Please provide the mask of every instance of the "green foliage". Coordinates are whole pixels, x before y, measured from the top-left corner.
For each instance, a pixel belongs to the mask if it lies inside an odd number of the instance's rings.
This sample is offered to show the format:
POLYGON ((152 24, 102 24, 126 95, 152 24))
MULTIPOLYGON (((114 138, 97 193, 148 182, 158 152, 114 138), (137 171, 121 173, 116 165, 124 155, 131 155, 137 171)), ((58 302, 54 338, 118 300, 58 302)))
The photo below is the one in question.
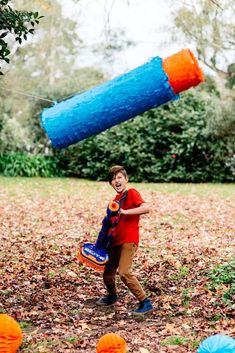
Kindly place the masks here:
POLYGON ((4 125, 0 131, 0 152, 6 152, 15 151, 27 148, 27 141, 29 144, 29 139, 26 131, 21 125, 15 118, 10 118, 5 121, 4 125))
POLYGON ((214 77, 206 75, 204 83, 199 86, 198 87, 197 89, 202 92, 205 92, 211 95, 215 96, 220 97, 220 93, 219 91, 215 80, 214 77))
POLYGON ((32 12, 39 7, 41 13, 44 17, 40 24, 40 29, 34 37, 34 40, 30 42, 30 49, 28 44, 21 47, 16 53, 14 62, 16 63, 9 72, 8 79, 8 86, 12 87, 12 82, 14 83, 13 88, 35 93, 39 89, 47 88, 49 86, 56 86, 61 78, 66 78, 68 82, 74 74, 76 63, 80 53, 81 41, 78 34, 77 23, 77 18, 73 16, 68 17, 63 10, 63 3, 59 0, 48 1, 46 0, 39 1, 21 0, 15 0, 18 7, 24 9, 28 9, 32 12))
MULTIPOLYGON (((23 40, 27 40, 29 34, 34 34, 34 28, 35 24, 38 24, 41 17, 38 12, 30 12, 14 10, 9 4, 10 0, 0 0, 0 32, 1 30, 0 39, 0 59, 8 63, 10 62, 9 56, 11 51, 7 42, 6 38, 9 33, 13 34, 16 41, 21 44, 23 40)), ((0 74, 2 74, 1 70, 0 74)))
POLYGON ((226 165, 232 173, 232 174, 235 178, 235 153, 233 156, 226 161, 226 165))
POLYGON ((231 89, 233 89, 233 88, 235 84, 235 63, 233 63, 229 65, 228 68, 228 78, 227 87, 231 89))
POLYGON ((225 139, 229 139, 232 143, 230 144, 232 149, 234 148, 235 144, 234 145, 235 137, 235 102, 232 98, 228 98, 224 101, 219 99, 214 99, 212 105, 208 106, 208 114, 207 129, 208 133, 218 138, 225 139))
POLYGON ((195 1, 191 1, 189 5, 182 1, 182 5, 174 13, 174 21, 176 26, 189 42, 194 43, 197 51, 198 57, 206 66, 218 74, 221 80, 231 89, 233 85, 234 75, 233 57, 234 45, 234 33, 235 29, 234 18, 234 0, 223 0, 223 6, 216 6, 215 1, 200 0, 195 1), (226 62, 230 64, 227 68, 220 64, 226 62))
POLYGON ((183 306, 188 307, 191 300, 192 299, 191 294, 192 293, 194 289, 192 288, 186 288, 182 290, 181 297, 181 302, 183 306))
MULTIPOLYGON (((11 69, 2 78, 2 83, 0 93, 0 100, 3 95, 5 100, 11 104, 12 114, 24 127, 29 128, 28 120, 33 124, 38 123, 34 114, 32 117, 32 106, 37 102, 37 98, 31 98, 18 93, 16 91, 30 94, 53 100, 63 98, 76 91, 83 90, 85 85, 90 78, 85 75, 85 68, 81 76, 76 70, 75 63, 77 63, 79 52, 79 47, 81 42, 78 37, 77 22, 77 17, 68 18, 63 10, 63 6, 60 0, 39 0, 35 1, 25 0, 14 0, 14 7, 20 10, 34 12, 38 10, 44 17, 40 22, 40 29, 38 25, 37 35, 33 36, 33 40, 25 42, 16 52, 12 58, 11 69), (63 96, 54 94, 58 87, 61 89, 63 96), (75 86, 74 81, 81 83, 81 87, 75 86), (63 81, 63 88, 61 82, 61 81, 63 81), (4 88, 9 89, 5 91, 4 88)), ((30 153, 34 150, 35 146, 30 146, 30 153)), ((38 150, 42 149, 42 145, 38 150)))
POLYGON ((17 119, 13 115, 12 108, 8 101, 4 98, 0 102, 0 153, 8 153, 12 151, 26 150, 30 143, 30 139, 29 138, 27 129, 23 127, 17 119))
POLYGON ((188 343, 189 341, 189 339, 184 337, 176 336, 172 336, 168 337, 160 342, 161 347, 162 346, 175 345, 183 345, 188 343))
POLYGON ((234 178, 231 171, 226 165, 226 160, 234 154, 227 140, 217 136, 208 129, 209 120, 213 119, 210 115, 214 105, 213 99, 207 99, 204 94, 196 91, 191 91, 183 95, 180 101, 167 104, 162 107, 150 110, 141 116, 112 128, 96 136, 56 153, 60 161, 60 166, 67 174, 97 180, 105 180, 110 165, 121 164, 126 165, 131 181, 148 181, 157 182, 161 181, 190 182, 199 182, 212 181, 217 182, 230 181, 234 178))
POLYGON ((180 270, 179 268, 177 273, 172 275, 170 278, 175 281, 177 281, 177 282, 183 278, 185 278, 187 275, 189 271, 189 268, 185 266, 181 266, 183 267, 180 267, 180 270))
POLYGON ((210 280, 209 284, 208 285, 208 289, 218 292, 219 294, 222 298, 222 303, 223 301, 226 305, 231 306, 234 304, 235 294, 235 260, 232 260, 231 262, 220 265, 215 268, 209 272, 208 276, 210 280))
MULTIPOLYGON (((0 102, 0 134, 2 130, 3 129, 7 119, 11 116, 11 106, 8 104, 6 102, 3 97, 1 97, 0 102)), ((1 142, 1 138, 0 140, 1 142)))
POLYGON ((49 157, 39 155, 35 156, 28 154, 20 152, 11 152, 7 154, 0 154, 0 174, 3 174, 5 176, 15 176, 38 177, 45 177, 62 176, 62 172, 58 169, 57 164, 58 162, 55 157, 49 157))

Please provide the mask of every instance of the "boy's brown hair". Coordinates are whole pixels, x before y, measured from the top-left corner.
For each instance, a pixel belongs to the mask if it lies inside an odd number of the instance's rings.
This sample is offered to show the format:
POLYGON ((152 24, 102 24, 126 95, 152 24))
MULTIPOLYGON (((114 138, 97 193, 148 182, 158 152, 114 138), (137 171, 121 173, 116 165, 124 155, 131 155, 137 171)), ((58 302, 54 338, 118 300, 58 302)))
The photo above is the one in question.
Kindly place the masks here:
POLYGON ((114 178, 119 172, 122 173, 125 178, 129 178, 128 177, 127 173, 124 167, 119 165, 115 166, 114 166, 109 169, 108 176, 108 180, 110 184, 111 184, 111 183, 114 178))

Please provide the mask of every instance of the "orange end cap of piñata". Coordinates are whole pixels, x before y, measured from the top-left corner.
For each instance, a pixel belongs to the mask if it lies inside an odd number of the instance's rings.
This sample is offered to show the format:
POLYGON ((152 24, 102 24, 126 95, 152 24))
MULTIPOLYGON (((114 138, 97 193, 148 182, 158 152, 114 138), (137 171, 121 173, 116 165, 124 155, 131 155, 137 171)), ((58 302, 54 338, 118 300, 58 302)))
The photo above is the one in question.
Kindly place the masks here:
POLYGON ((202 71, 200 68, 197 60, 193 53, 189 49, 185 49, 167 58, 163 59, 163 68, 169 79, 169 83, 171 86, 175 94, 177 94, 190 88, 195 87, 204 81, 204 76, 202 71))
POLYGON ((119 210, 119 204, 115 201, 110 201, 108 208, 112 211, 115 212, 119 210))
POLYGON ((18 323, 10 316, 6 314, 0 314, 0 353, 15 353, 21 345, 23 336, 22 331, 18 323))
POLYGON ((96 352, 99 353, 126 353, 127 351, 127 346, 126 342, 123 338, 118 335, 114 333, 110 333, 103 335, 99 340, 96 348, 96 352))

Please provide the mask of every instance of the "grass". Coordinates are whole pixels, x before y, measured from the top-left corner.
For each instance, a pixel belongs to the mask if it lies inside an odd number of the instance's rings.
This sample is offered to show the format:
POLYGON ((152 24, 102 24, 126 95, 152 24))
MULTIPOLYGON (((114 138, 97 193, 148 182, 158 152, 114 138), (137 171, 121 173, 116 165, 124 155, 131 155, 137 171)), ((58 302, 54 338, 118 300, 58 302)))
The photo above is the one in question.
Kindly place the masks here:
POLYGON ((66 340, 67 341, 71 343, 75 343, 81 340, 81 337, 71 336, 72 337, 67 337, 66 340))
POLYGON ((25 329, 31 327, 29 326, 33 326, 29 323, 24 321, 20 321, 19 324, 22 329, 25 329))
POLYGON ((161 341, 160 344, 162 346, 180 346, 189 345, 192 350, 196 350, 200 344, 198 340, 193 341, 186 337, 176 336, 170 336, 161 341))
POLYGON ((190 293, 194 292, 193 291, 193 288, 186 288, 182 290, 181 297, 181 301, 183 306, 188 307, 191 299, 190 293))
POLYGON ((219 197, 226 198, 231 197, 232 194, 235 194, 235 183, 228 184, 214 183, 200 183, 196 184, 190 183, 149 183, 141 184, 133 183, 132 185, 137 187, 141 190, 146 190, 144 189, 165 193, 175 193, 179 195, 191 195, 193 194, 199 196, 207 196, 218 195, 219 197))
MULTIPOLYGON (((51 347, 56 347, 60 342, 59 340, 51 339, 46 339, 42 341, 37 343, 37 344, 30 347, 28 348, 33 348, 35 353, 49 353, 49 351, 45 350, 51 347), (36 352, 35 350, 36 348, 36 352)), ((22 348, 24 348, 23 346, 22 348)))
MULTIPOLYGON (((7 190, 8 194, 13 197, 17 195, 15 188, 21 187, 25 194, 32 195, 36 189, 40 196, 46 197, 56 192, 59 195, 64 193, 73 195, 76 190, 83 189, 84 192, 93 192, 96 190, 100 190, 100 188, 104 188, 107 192, 111 189, 107 182, 99 182, 81 179, 69 178, 37 178, 15 177, 6 177, 0 176, 0 186, 7 190)), ((206 196, 216 196, 224 198, 232 197, 230 196, 235 193, 235 184, 204 183, 202 184, 180 183, 129 183, 129 187, 137 187, 140 191, 149 190, 156 192, 167 193, 174 193, 180 195, 189 195, 206 196)))
POLYGON ((178 271, 178 273, 177 274, 173 274, 171 277, 171 279, 177 281, 185 277, 186 277, 189 272, 189 268, 185 266, 182 266, 178 271))
POLYGON ((172 336, 168 337, 160 342, 161 346, 165 346, 178 345, 183 345, 188 343, 189 341, 189 339, 184 337, 176 336, 172 336))
POLYGON ((235 257, 230 263, 226 263, 218 266, 209 272, 208 276, 210 280, 208 284, 208 288, 213 291, 219 292, 223 302, 227 305, 232 306, 233 304, 233 299, 232 299, 235 294, 235 257))

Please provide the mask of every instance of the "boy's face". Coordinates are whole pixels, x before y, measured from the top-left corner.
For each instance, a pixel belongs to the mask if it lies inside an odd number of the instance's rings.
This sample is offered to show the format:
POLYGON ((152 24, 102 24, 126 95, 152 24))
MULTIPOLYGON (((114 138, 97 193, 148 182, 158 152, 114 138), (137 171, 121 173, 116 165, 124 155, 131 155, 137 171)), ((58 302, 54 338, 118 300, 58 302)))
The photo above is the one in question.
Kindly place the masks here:
POLYGON ((113 180, 111 182, 112 187, 114 188, 116 192, 120 194, 126 190, 126 186, 128 181, 128 177, 127 179, 121 172, 118 172, 113 178, 113 180))

